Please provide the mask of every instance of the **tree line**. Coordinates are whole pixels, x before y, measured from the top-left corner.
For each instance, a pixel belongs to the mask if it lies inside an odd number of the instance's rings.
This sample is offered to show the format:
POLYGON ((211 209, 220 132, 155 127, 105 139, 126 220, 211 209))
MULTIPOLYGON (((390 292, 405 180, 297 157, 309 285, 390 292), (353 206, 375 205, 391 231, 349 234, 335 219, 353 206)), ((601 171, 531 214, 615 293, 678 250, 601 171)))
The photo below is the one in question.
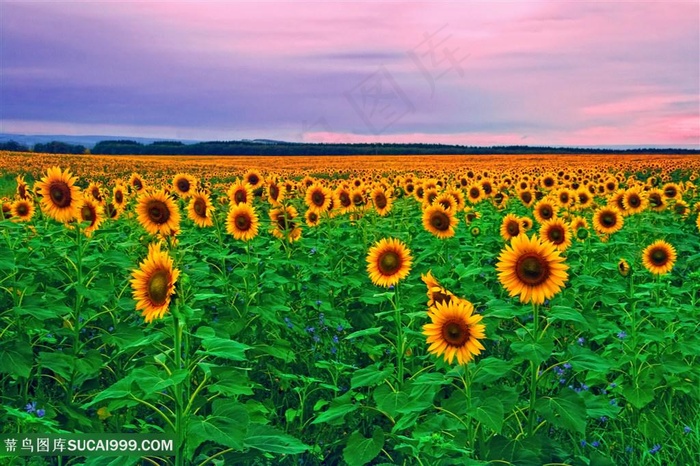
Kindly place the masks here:
POLYGON ((212 141, 187 144, 177 141, 158 141, 146 144, 130 140, 106 140, 98 142, 90 151, 85 146, 56 141, 43 144, 35 144, 32 149, 14 141, 0 143, 0 150, 25 152, 68 154, 135 155, 214 155, 218 156, 237 155, 275 156, 356 155, 468 155, 491 154, 607 154, 617 153, 634 154, 700 154, 700 150, 673 148, 646 148, 624 149, 588 148, 512 145, 508 146, 469 146, 434 144, 356 143, 358 144, 327 143, 258 142, 252 141, 212 141))

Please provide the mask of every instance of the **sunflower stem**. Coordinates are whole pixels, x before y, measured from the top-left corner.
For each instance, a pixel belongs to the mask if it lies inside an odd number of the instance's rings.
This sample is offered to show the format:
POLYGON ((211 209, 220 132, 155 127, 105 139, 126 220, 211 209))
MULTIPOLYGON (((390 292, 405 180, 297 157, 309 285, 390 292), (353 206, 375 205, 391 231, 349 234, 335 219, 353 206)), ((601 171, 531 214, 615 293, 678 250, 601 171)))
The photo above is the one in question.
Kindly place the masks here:
MULTIPOLYGON (((184 449, 184 444, 183 431, 185 418, 182 382, 179 382, 174 385, 173 393, 175 398, 176 415, 175 424, 175 466, 184 466, 184 459, 183 455, 184 449)), ((184 324, 179 318, 179 303, 178 301, 172 314, 173 330, 174 358, 175 371, 182 369, 182 340, 184 324)), ((186 380, 190 380, 188 376, 186 380)))
MULTIPOLYGON (((534 408, 536 401, 536 396, 539 368, 539 363, 536 364, 534 361, 530 361, 531 369, 530 391, 530 395, 528 415, 528 437, 532 436, 534 432, 535 422, 535 412, 534 408)), ((533 318, 534 332, 533 334, 534 344, 538 343, 540 338, 539 331, 539 305, 533 303, 533 318)))
POLYGON ((396 341, 397 361, 397 377, 399 386, 403 385, 404 375, 404 368, 403 364, 404 352, 404 343, 403 328, 401 319, 401 315, 399 303, 399 285, 398 283, 394 285, 394 297, 393 301, 394 309, 394 318, 396 326, 397 342, 396 341))
MULTIPOLYGON (((80 316, 82 304, 82 295, 83 275, 82 271, 83 243, 82 233, 80 227, 80 221, 76 221, 74 230, 76 234, 76 262, 75 266, 76 270, 76 286, 75 290, 76 294, 75 305, 73 315, 73 353, 76 360, 80 357, 80 333, 81 329, 80 320, 80 316)), ((74 382, 76 374, 76 368, 74 366, 66 392, 68 404, 72 404, 74 392, 74 382)))

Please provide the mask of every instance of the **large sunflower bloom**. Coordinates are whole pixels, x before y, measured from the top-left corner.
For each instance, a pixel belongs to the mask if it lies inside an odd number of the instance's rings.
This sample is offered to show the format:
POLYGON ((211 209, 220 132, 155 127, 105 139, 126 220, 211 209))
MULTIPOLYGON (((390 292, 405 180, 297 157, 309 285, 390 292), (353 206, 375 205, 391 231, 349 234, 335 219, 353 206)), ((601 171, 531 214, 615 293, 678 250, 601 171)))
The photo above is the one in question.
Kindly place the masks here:
POLYGON ((202 190, 192 195, 191 199, 188 205, 188 217, 199 227, 209 227, 213 225, 212 214, 215 209, 208 194, 202 190))
POLYGON ((524 234, 513 239, 510 246, 506 246, 499 256, 499 261, 496 267, 499 272, 499 279, 501 283, 511 296, 519 295, 521 302, 542 304, 545 299, 549 299, 559 292, 568 278, 567 270, 568 266, 563 263, 564 259, 553 244, 541 241, 536 235, 529 237, 524 234))
POLYGON ((79 208, 82 203, 82 195, 79 189, 74 183, 78 180, 66 169, 63 173, 59 167, 54 167, 47 170, 47 175, 36 184, 36 188, 41 194, 41 205, 42 209, 47 215, 60 222, 67 222, 72 220, 77 217, 79 208))
POLYGON ((332 196, 332 192, 326 187, 318 183, 315 183, 307 189, 305 199, 308 209, 317 213, 321 213, 327 211, 330 207, 332 196))
POLYGON ((232 205, 244 203, 252 205, 253 199, 253 190, 250 184, 244 181, 239 180, 232 185, 227 192, 227 194, 230 200, 232 205))
POLYGON ((231 205, 227 218, 226 227, 227 232, 233 236, 236 240, 248 241, 256 237, 259 229, 259 220, 254 208, 250 205, 242 202, 241 204, 231 205))
POLYGON ((558 203, 548 198, 544 198, 536 203, 533 209, 533 214, 537 221, 541 224, 547 221, 557 217, 558 209, 558 203))
POLYGON ((424 227, 428 232, 441 239, 449 238, 455 236, 455 228, 458 223, 458 219, 453 215, 451 211, 446 210, 441 204, 437 203, 424 209, 422 219, 424 227))
POLYGON ((412 262, 412 257, 409 250, 404 243, 397 239, 391 238, 383 238, 368 251, 367 260, 367 271, 372 282, 376 285, 386 287, 397 284, 401 280, 409 274, 412 262))
POLYGON ((559 251, 565 251, 571 244, 572 236, 570 228, 565 222, 558 218, 554 218, 554 219, 544 222, 539 231, 540 238, 554 244, 559 251))
POLYGON ((437 302, 427 312, 432 322, 423 326, 423 334, 427 337, 426 342, 430 345, 428 351, 438 357, 442 355, 447 363, 451 364, 456 357, 458 364, 467 364, 484 349, 485 349, 479 340, 485 338, 485 325, 478 323, 482 320, 482 316, 474 313, 473 305, 465 300, 454 300, 447 303, 437 302))
POLYGON ((179 270, 173 268, 173 261, 166 252, 161 252, 159 243, 150 244, 148 256, 132 274, 133 278, 131 281, 133 296, 136 301, 136 309, 141 310, 146 322, 150 322, 157 318, 162 318, 167 311, 170 304, 171 298, 175 291, 175 284, 179 275, 179 270))
POLYGON ((153 193, 146 192, 140 195, 138 201, 136 208, 139 223, 151 234, 161 233, 163 235, 169 235, 179 230, 180 219, 180 214, 177 206, 174 201, 161 190, 153 193))
POLYGON ((671 245, 663 240, 658 240, 645 248, 642 254, 642 260, 644 267, 653 274, 662 275, 671 271, 674 265, 677 255, 675 248, 671 245))
POLYGON ((593 226, 596 231, 601 234, 611 234, 617 232, 623 227, 624 219, 621 213, 616 207, 610 206, 606 206, 599 209, 594 213, 593 220, 593 226))

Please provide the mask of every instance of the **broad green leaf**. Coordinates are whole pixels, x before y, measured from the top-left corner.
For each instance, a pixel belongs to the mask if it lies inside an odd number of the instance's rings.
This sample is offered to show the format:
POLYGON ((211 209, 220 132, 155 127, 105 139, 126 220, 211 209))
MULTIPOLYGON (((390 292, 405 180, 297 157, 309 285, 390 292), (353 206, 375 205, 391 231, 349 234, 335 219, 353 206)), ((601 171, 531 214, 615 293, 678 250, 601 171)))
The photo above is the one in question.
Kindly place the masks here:
POLYGON ((351 388, 355 389, 361 387, 377 385, 389 377, 393 370, 393 365, 379 371, 378 364, 357 370, 353 375, 351 381, 351 388))
POLYGON ((383 329, 383 327, 373 327, 375 328, 370 328, 353 332, 346 336, 344 339, 347 340, 364 336, 367 336, 376 334, 380 333, 383 329))
POLYGON ((384 443, 384 434, 381 428, 377 426, 374 429, 371 438, 366 438, 358 431, 354 431, 348 439, 347 445, 343 450, 343 457, 349 466, 361 466, 366 464, 373 460, 379 453, 383 447, 384 443))
POLYGON ((351 392, 349 392, 344 395, 333 400, 327 410, 317 416, 312 422, 312 424, 328 423, 332 425, 336 425, 343 422, 343 419, 345 415, 358 409, 360 405, 353 402, 351 392))
POLYGON ((206 351, 198 351, 198 353, 222 358, 234 361, 246 361, 245 351, 249 350, 251 347, 242 343, 232 340, 215 336, 215 331, 210 327, 200 327, 195 335, 202 339, 202 345, 206 351))
POLYGON ((544 418, 555 425, 577 433, 584 434, 586 426, 586 409, 585 404, 582 398, 572 391, 569 391, 557 397, 541 397, 536 401, 535 408, 538 413, 544 418))
POLYGON ((654 399, 654 392, 652 388, 630 385, 622 388, 622 394, 629 403, 637 409, 641 409, 654 399))
POLYGON ((475 365, 473 380, 476 383, 489 383, 494 382, 508 375, 509 371, 514 367, 514 363, 510 361, 506 361, 492 356, 477 361, 475 365))
POLYGON ((0 345, 0 373, 19 376, 20 377, 29 377, 33 362, 33 353, 30 345, 17 341, 5 340, 0 345))
POLYGON ((237 450, 242 450, 245 446, 244 442, 248 429, 249 418, 247 411, 243 405, 234 402, 223 414, 213 414, 204 418, 200 416, 195 416, 191 417, 187 429, 187 439, 188 449, 192 452, 200 445, 207 441, 212 441, 218 444, 237 450))
POLYGON ((511 344, 511 349, 519 355, 523 359, 532 361, 536 364, 541 363, 549 358, 553 350, 554 346, 553 339, 545 337, 536 342, 532 341, 516 341, 511 344))
POLYGON ((409 401, 408 395, 403 392, 395 392, 387 385, 383 385, 374 389, 373 397, 378 409, 388 414, 392 418, 396 418, 399 408, 404 407, 409 401))
POLYGON ((497 433, 500 433, 504 420, 504 408, 502 402, 496 398, 487 398, 467 411, 468 415, 497 433))
POLYGON ((248 429, 248 434, 245 440, 246 447, 254 448, 266 452, 292 455, 302 453, 310 448, 298 439, 279 430, 271 426, 259 424, 251 424, 248 429))

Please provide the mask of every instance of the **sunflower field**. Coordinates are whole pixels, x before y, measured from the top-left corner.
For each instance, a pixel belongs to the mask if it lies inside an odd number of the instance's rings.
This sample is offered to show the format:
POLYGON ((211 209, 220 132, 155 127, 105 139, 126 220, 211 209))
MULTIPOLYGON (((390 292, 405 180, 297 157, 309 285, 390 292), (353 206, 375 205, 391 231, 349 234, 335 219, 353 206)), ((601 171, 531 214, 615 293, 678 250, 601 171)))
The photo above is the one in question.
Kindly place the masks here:
POLYGON ((175 440, 174 456, 132 456, 0 458, 1 464, 347 465, 697 465, 700 461, 700 164, 698 157, 592 156, 315 157, 131 157, 71 156, 3 152, 0 157, 0 433, 169 433, 175 440))

